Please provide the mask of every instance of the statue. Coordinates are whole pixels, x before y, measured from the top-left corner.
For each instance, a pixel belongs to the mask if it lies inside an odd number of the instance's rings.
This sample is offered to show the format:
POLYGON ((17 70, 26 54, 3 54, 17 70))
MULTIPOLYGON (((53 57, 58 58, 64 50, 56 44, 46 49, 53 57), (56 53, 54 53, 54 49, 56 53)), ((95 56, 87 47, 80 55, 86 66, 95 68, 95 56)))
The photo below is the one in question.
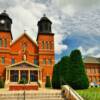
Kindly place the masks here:
POLYGON ((27 60, 25 53, 23 56, 23 60, 26 61, 26 58, 27 60))

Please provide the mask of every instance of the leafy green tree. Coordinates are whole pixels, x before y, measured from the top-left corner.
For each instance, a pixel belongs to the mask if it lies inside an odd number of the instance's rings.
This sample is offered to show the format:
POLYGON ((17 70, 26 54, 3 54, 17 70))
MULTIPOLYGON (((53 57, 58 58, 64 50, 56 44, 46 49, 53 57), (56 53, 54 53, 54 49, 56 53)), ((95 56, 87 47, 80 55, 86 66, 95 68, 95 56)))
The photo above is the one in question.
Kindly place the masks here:
POLYGON ((50 76, 46 76, 46 82, 45 87, 50 88, 51 88, 51 85, 50 76))
POLYGON ((76 89, 84 89, 88 88, 89 84, 89 83, 85 70, 84 64, 82 60, 81 52, 78 50, 73 50, 68 58, 68 56, 63 57, 57 64, 55 64, 53 72, 52 83, 52 87, 56 89, 59 89, 61 86, 62 85, 68 84, 69 85, 73 88, 76 89))
POLYGON ((59 62, 57 65, 56 63, 53 70, 52 83, 52 87, 55 89, 60 89, 61 84, 60 79, 60 75, 59 66, 59 62))
POLYGON ((70 79, 70 73, 71 75, 70 70, 70 57, 66 56, 64 56, 61 60, 59 64, 60 68, 59 66, 60 70, 59 68, 60 72, 60 81, 61 85, 63 85, 70 84, 71 80, 70 79))
POLYGON ((82 59, 81 52, 78 50, 73 50, 70 55, 70 63, 71 61, 70 65, 71 63, 70 67, 70 71, 71 75, 70 78, 72 82, 69 84, 75 89, 84 89, 88 88, 89 84, 88 78, 85 71, 85 67, 83 62, 82 59))

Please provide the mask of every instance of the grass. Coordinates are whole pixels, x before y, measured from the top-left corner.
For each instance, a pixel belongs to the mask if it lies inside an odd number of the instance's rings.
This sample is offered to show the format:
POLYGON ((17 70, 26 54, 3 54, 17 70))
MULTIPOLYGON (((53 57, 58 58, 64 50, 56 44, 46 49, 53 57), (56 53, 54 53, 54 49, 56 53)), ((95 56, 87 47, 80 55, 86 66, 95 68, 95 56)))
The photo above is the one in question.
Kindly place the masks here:
POLYGON ((100 100, 100 88, 89 88, 87 89, 81 90, 77 90, 77 91, 80 95, 81 96, 86 100, 100 100))

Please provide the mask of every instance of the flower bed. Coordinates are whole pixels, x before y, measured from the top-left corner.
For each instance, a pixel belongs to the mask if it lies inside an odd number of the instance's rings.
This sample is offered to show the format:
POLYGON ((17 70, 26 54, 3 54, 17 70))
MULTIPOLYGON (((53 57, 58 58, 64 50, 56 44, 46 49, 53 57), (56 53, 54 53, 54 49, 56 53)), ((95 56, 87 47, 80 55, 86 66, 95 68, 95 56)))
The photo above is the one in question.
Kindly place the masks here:
POLYGON ((27 85, 19 84, 13 84, 9 85, 9 90, 11 91, 24 90, 38 90, 38 84, 25 84, 27 85))

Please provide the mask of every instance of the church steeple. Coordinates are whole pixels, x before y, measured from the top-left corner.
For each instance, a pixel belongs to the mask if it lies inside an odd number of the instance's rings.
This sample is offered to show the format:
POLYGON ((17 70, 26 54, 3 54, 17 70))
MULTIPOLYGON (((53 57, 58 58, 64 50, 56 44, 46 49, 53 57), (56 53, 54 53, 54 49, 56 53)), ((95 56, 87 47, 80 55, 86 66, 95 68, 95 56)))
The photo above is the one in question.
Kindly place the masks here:
POLYGON ((38 33, 51 33, 52 32, 51 27, 52 22, 46 17, 46 14, 44 14, 44 15, 40 20, 39 22, 38 20, 38 33))

